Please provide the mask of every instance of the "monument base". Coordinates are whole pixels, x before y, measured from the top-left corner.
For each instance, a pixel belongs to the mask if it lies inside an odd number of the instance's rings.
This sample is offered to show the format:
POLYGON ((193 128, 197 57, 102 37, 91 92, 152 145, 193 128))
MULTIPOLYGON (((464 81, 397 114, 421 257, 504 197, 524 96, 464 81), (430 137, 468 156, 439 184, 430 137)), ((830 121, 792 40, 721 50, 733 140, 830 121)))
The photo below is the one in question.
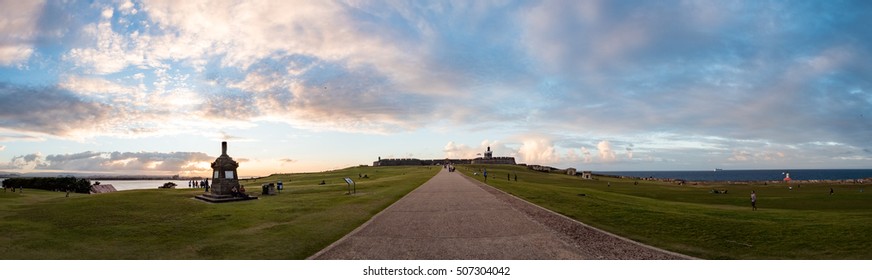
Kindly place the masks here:
POLYGON ((255 196, 246 196, 248 197, 240 196, 223 195, 205 194, 201 194, 194 197, 207 202, 214 203, 232 202, 236 201, 255 200, 259 198, 255 196))

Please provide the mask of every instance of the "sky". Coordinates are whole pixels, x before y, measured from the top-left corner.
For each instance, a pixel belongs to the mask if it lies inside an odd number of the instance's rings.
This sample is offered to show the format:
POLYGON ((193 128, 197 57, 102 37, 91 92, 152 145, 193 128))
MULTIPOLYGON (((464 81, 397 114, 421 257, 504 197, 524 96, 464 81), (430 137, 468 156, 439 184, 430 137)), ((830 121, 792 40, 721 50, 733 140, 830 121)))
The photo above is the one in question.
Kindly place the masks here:
POLYGON ((329 170, 371 163, 380 158, 475 158, 490 146, 496 156, 514 156, 517 162, 593 171, 658 170, 872 168, 872 1, 198 1, 30 1, 0 0, 0 172, 51 172, 207 176, 224 140, 229 143, 228 154, 240 163, 240 176, 329 170))

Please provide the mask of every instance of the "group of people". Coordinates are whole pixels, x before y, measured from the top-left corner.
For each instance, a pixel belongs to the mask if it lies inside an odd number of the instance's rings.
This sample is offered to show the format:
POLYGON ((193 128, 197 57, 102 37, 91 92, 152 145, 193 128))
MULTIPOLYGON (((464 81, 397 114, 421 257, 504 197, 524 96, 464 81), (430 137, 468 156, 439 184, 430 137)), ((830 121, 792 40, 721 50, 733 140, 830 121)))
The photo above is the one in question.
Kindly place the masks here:
MULTIPOLYGON (((752 210, 757 210, 756 204, 757 198, 756 192, 752 190, 751 193, 750 197, 751 201, 752 210)), ((831 187, 829 190, 829 195, 833 195, 834 193, 834 189, 831 187)), ((727 192, 725 191, 724 191, 725 193, 727 192)), ((862 193, 862 188, 861 191, 862 193)))
MULTIPOLYGON (((487 182, 488 177, 488 173, 487 169, 479 169, 479 170, 483 175, 485 183, 486 182, 487 182)), ((511 173, 507 173, 507 180, 510 181, 512 180, 512 175, 511 173)), ((514 174, 514 181, 517 181, 517 174, 514 174)), ((476 176, 480 173, 476 172, 473 174, 476 176)), ((494 177, 496 177, 495 175, 494 177)))
POLYGON ((205 188, 208 192, 209 186, 208 178, 203 180, 198 181, 196 180, 190 180, 189 183, 189 188, 205 188))
POLYGON ((238 188, 236 187, 231 188, 231 195, 235 197, 241 197, 248 198, 249 196, 246 192, 246 191, 243 185, 241 183, 238 188))

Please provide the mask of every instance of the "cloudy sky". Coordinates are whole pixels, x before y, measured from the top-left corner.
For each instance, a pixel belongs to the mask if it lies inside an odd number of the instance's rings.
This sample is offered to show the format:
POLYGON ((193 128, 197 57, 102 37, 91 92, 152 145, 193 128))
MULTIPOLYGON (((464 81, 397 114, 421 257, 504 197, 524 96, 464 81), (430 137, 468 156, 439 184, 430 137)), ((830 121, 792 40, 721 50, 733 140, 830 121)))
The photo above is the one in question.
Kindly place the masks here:
POLYGON ((0 0, 0 172, 53 171, 204 175, 220 150, 220 140, 229 141, 229 154, 241 162, 240 175, 327 170, 372 162, 378 158, 471 158, 491 145, 496 156, 514 156, 518 162, 593 170, 663 170, 845 168, 870 168, 872 161, 872 3, 868 1, 236 1, 30 1, 0 0))

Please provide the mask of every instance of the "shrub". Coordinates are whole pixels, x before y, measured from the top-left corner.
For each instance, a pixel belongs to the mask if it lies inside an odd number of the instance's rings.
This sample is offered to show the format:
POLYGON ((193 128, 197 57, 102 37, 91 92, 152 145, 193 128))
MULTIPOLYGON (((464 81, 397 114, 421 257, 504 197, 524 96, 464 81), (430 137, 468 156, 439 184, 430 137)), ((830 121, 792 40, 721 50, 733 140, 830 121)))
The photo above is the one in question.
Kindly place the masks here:
POLYGON ((56 178, 50 177, 34 177, 32 178, 10 178, 3 181, 2 184, 4 188, 20 188, 39 189, 53 191, 67 191, 67 190, 78 193, 89 193, 90 189, 90 180, 72 177, 60 177, 56 178))

